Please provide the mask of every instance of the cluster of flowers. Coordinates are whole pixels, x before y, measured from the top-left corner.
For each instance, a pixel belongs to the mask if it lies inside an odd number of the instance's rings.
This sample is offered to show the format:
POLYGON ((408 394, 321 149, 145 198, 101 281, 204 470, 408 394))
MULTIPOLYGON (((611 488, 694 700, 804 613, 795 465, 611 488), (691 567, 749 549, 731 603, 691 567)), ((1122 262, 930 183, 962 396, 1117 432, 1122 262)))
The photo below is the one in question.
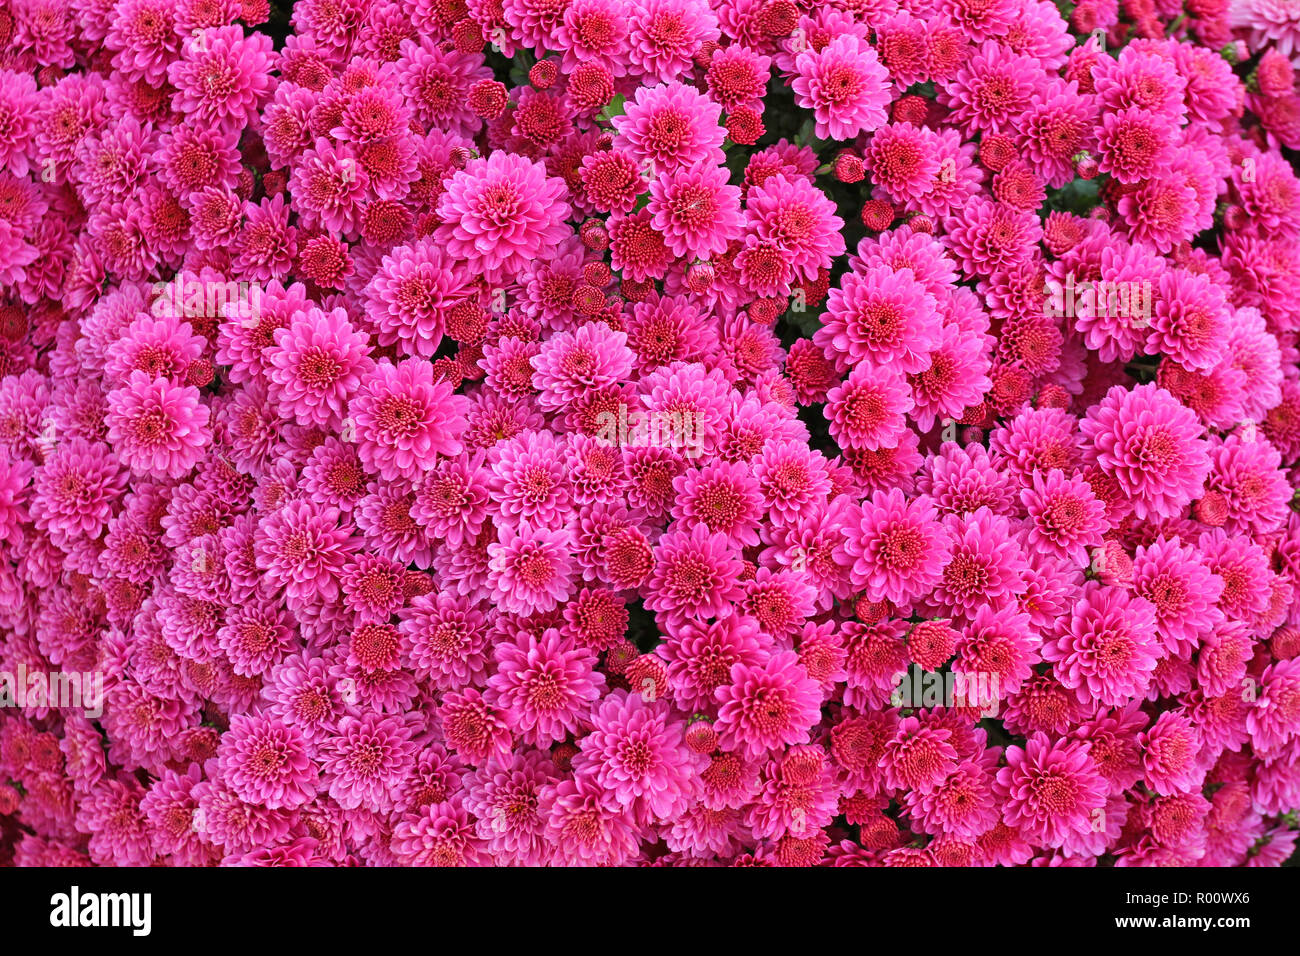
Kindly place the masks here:
POLYGON ((264 0, 5 0, 0 28, 0 672, 102 674, 102 713, 56 701, 0 708, 0 859, 35 865, 701 865, 1271 865, 1291 855, 1300 796, 1300 516, 1292 505, 1300 451, 1300 184, 1283 151, 1300 147, 1300 18, 1281 0, 1082 0, 1072 7, 1031 0, 297 0, 285 43, 255 29, 270 13, 264 0), (902 692, 925 677, 948 690, 923 703, 902 692))

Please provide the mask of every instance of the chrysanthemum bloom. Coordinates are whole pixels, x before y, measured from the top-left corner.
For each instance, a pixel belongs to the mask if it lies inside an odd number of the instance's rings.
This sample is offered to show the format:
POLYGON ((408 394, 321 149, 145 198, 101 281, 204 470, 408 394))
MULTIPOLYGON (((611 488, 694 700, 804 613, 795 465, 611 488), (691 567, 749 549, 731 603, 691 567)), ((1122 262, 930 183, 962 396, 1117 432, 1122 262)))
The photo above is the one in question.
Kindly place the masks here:
POLYGON ((532 358, 534 387, 538 389, 538 404, 549 410, 564 408, 591 391, 626 381, 632 369, 634 357, 627 345, 626 332, 613 330, 603 322, 586 322, 571 331, 559 332, 543 342, 540 352, 532 358))
POLYGON ((716 43, 720 36, 716 15, 705 0, 646 0, 633 6, 629 28, 629 62, 648 77, 663 83, 674 79, 690 67, 692 59, 706 43, 716 43))
POLYGON ((856 34, 837 36, 819 50, 807 50, 798 54, 794 62, 795 77, 791 83, 797 105, 813 111, 817 136, 824 139, 849 140, 860 133, 875 130, 886 122, 885 106, 890 102, 889 73, 880 62, 874 49, 856 34))
POLYGON ((272 587, 283 588, 290 601, 305 605, 317 600, 332 600, 338 595, 338 577, 342 572, 349 554, 359 548, 350 524, 344 522, 338 509, 299 499, 291 501, 261 521, 254 543, 256 560, 272 587))
POLYGON ((545 839, 554 851, 553 864, 576 866, 620 865, 626 863, 637 852, 644 830, 627 809, 610 804, 606 791, 592 776, 580 775, 543 788, 539 796, 538 812, 546 820, 545 839))
POLYGON ((470 405, 467 399, 454 393, 451 384, 435 379, 432 364, 411 357, 394 365, 386 360, 378 363, 363 380, 349 407, 361 458, 368 468, 385 478, 414 480, 434 466, 437 455, 456 455, 462 450, 460 436, 467 424, 465 416, 470 405))
POLYGON ((174 315, 165 315, 156 318, 150 315, 140 315, 125 328, 119 341, 110 345, 105 353, 104 370, 106 379, 115 386, 124 383, 133 371, 143 371, 153 378, 162 378, 179 385, 187 382, 190 366, 200 359, 207 348, 207 342, 200 336, 195 334, 191 324, 174 315))
POLYGON ((288 327, 275 330, 274 345, 265 351, 269 397, 279 405, 282 414, 303 424, 337 427, 342 421, 347 403, 355 393, 361 381, 373 370, 368 333, 353 327, 345 310, 337 307, 328 313, 314 307, 295 313, 288 327))
POLYGON ((393 827, 391 846, 396 861, 403 866, 447 867, 483 865, 482 845, 466 811, 450 801, 424 805, 416 813, 404 815, 393 827))
POLYGON ((340 719, 336 731, 319 744, 321 782, 333 799, 344 809, 364 809, 381 812, 391 809, 401 784, 413 767, 417 747, 412 737, 414 725, 412 720, 370 712, 357 717, 347 716, 340 719))
POLYGON ((903 376, 897 369, 860 364, 855 366, 844 383, 830 390, 827 396, 825 411, 831 436, 843 448, 874 450, 883 447, 895 447, 906 426, 905 414, 912 409, 911 393, 903 376))
POLYGON ((759 543, 758 531, 762 509, 762 496, 757 483, 748 467, 740 463, 713 462, 700 469, 692 469, 675 479, 673 485, 676 496, 672 514, 686 528, 698 523, 712 531, 722 533, 741 544, 751 546, 759 543))
POLYGON ((1073 690, 1082 704, 1097 702, 1107 706, 1117 706, 1145 695, 1162 649, 1155 635, 1155 611, 1149 602, 1122 589, 1090 582, 1085 585, 1079 602, 1072 610, 1067 632, 1057 639, 1044 642, 1042 652, 1045 660, 1055 663, 1054 673, 1062 685, 1073 690))
POLYGON ((1032 256, 1035 245, 1041 237, 1041 225, 1035 213, 980 197, 945 220, 945 243, 952 255, 968 274, 987 276, 1000 269, 1011 269, 1032 256))
POLYGON ((928 600, 961 616, 970 616, 978 606, 1007 606, 1023 591, 1025 575, 1028 569, 1025 553, 1015 539, 1010 521, 982 507, 971 515, 948 515, 943 518, 943 525, 950 532, 952 544, 951 557, 944 566, 940 582, 928 600))
POLYGON ((740 189, 728 183, 728 169, 708 162, 668 170, 650 182, 650 200, 647 206, 653 226, 664 236, 665 244, 674 255, 689 258, 706 258, 725 251, 732 240, 739 237, 744 226, 740 210, 740 189))
POLYGON ((489 696, 504 713, 507 725, 520 741, 538 747, 547 747, 575 732, 591 706, 600 696, 605 684, 604 675, 594 671, 596 656, 592 650, 576 644, 552 628, 539 639, 523 630, 511 641, 502 641, 495 649, 496 672, 487 682, 489 696))
POLYGON ((166 133, 160 138, 158 155, 160 176, 167 186, 179 197, 210 187, 233 189, 238 181, 239 160, 237 131, 210 126, 184 124, 166 133))
POLYGON ((851 272, 844 277, 840 286, 830 291, 824 325, 814 334, 813 340, 831 353, 841 369, 863 362, 895 366, 908 373, 922 372, 932 363, 928 352, 936 343, 940 327, 935 300, 916 279, 910 270, 895 272, 873 269, 863 273, 851 272))
POLYGON ((309 229, 320 228, 351 238, 358 233, 362 201, 370 184, 370 177, 357 158, 351 144, 341 144, 337 149, 324 138, 318 138, 293 167, 288 185, 302 226, 309 229))
POLYGON ((240 676, 254 677, 266 674, 294 648, 296 635, 288 615, 282 608, 258 595, 248 603, 227 609, 224 622, 217 634, 217 642, 230 661, 233 671, 240 676))
POLYGON ((294 809, 311 801, 317 792, 318 770, 312 759, 310 745, 295 725, 269 715, 249 716, 237 714, 231 717, 230 728, 223 736, 218 754, 218 763, 223 779, 242 800, 274 809, 294 809))
POLYGON ((1029 517, 1028 542, 1031 548, 1067 558, 1079 566, 1086 564, 1093 549, 1102 547, 1104 533, 1110 528, 1104 503, 1097 498, 1091 485, 1081 476, 1068 477, 1059 469, 1053 468, 1045 473, 1042 469, 1035 470, 1029 478, 1030 486, 1020 490, 1020 499, 1029 517))
POLYGON ((455 458, 444 458, 420 481, 410 515, 434 536, 455 546, 479 534, 488 516, 489 474, 483 466, 482 452, 472 457, 465 453, 455 458))
POLYGON ((1180 124, 1186 111, 1185 90, 1188 81, 1179 71, 1176 61, 1160 52, 1134 45, 1121 50, 1117 58, 1102 57, 1095 68, 1094 79, 1097 95, 1102 106, 1109 111, 1117 111, 1131 107, 1138 107, 1164 116, 1173 123, 1180 124))
MULTIPOLYGON (((100 442, 91 443, 82 438, 72 438, 56 445, 44 465, 36 470, 31 503, 31 515, 37 528, 48 531, 56 542, 77 537, 96 538, 108 520, 116 500, 126 487, 126 475, 108 447, 100 442)), ((23 474, 17 469, 6 472, 12 475, 23 474)), ((0 528, 5 520, 0 517, 0 528)))
POLYGON ((922 726, 916 717, 908 717, 899 724, 893 738, 887 743, 882 757, 885 785, 892 789, 927 793, 943 782, 957 767, 957 752, 950 743, 951 732, 942 728, 922 726))
POLYGON ((990 40, 985 42, 959 66, 952 78, 938 85, 938 102, 950 107, 950 120, 969 134, 978 131, 994 133, 1010 128, 1027 107, 1042 77, 1041 66, 1030 57, 1009 50, 1004 44, 990 40))
POLYGON ((1203 743, 1199 732, 1186 715, 1178 711, 1172 710, 1161 713, 1149 730, 1139 735, 1144 781, 1157 794, 1169 795, 1198 789, 1207 769, 1203 763, 1203 743))
POLYGON ((1223 289, 1207 277, 1179 269, 1171 269, 1160 277, 1157 290, 1152 296, 1154 304, 1146 346, 1150 354, 1163 353, 1188 369, 1211 369, 1224 358, 1229 326, 1229 309, 1223 289))
POLYGON ((176 385, 136 369, 121 387, 108 394, 108 438, 120 460, 135 473, 155 477, 177 478, 185 474, 202 458, 211 439, 208 406, 201 402, 198 390, 190 385, 176 385))
MULTIPOLYGON (((996 608, 980 606, 962 632, 952 670, 977 690, 984 685, 999 699, 1015 693, 1033 673, 1033 667, 1039 660, 1039 637, 1028 615, 1012 607, 996 608)), ((992 703, 981 699, 982 704, 992 703)))
POLYGON ((403 661, 420 680, 426 680, 440 690, 454 689, 472 683, 481 684, 487 675, 488 632, 485 616, 473 603, 447 593, 416 596, 400 613, 399 631, 402 636, 401 651, 403 661))
POLYGON ((944 566, 950 557, 952 545, 951 536, 939 521, 933 501, 927 496, 919 496, 908 501, 899 489, 875 492, 863 505, 860 522, 847 536, 844 546, 845 559, 852 563, 850 574, 854 587, 864 590, 869 601, 888 600, 900 605, 925 594, 940 582, 944 566))
POLYGON ((489 567, 489 582, 495 602, 509 613, 528 614, 551 610, 568 597, 573 587, 572 537, 568 530, 532 526, 522 521, 517 528, 505 524, 498 529, 497 541, 488 545, 489 567))
POLYGON ((1300 732, 1300 657, 1271 663, 1260 676, 1260 691, 1254 707, 1247 712, 1247 729, 1251 736, 1252 745, 1259 751, 1268 753, 1270 757, 1277 753, 1300 732))
POLYGON ((1061 188, 1074 177, 1074 157, 1088 144, 1097 111, 1096 99, 1078 92, 1075 82, 1052 78, 1032 97, 1030 106, 1019 119, 1020 140, 1019 145, 1023 154, 1050 188, 1061 188))
POLYGON ((173 99, 173 109, 194 117, 197 121, 237 129, 247 124, 255 117, 271 86, 270 74, 273 63, 272 42, 270 36, 255 32, 247 36, 240 26, 224 26, 195 31, 181 46, 181 58, 167 67, 168 80, 178 90, 173 99))
POLYGON ((498 150, 486 158, 474 160, 448 180, 436 207, 441 221, 435 236, 452 255, 468 261, 473 271, 494 275, 517 271, 543 251, 556 245, 569 234, 564 199, 566 188, 564 181, 547 175, 543 166, 524 157, 498 150))
POLYGON ((1182 544, 1177 538, 1168 539, 1161 535, 1150 545, 1137 547, 1133 560, 1132 585, 1133 592, 1153 604, 1156 621, 1156 630, 1168 651, 1175 656, 1186 657, 1197 647, 1200 638, 1218 622, 1220 615, 1216 605, 1223 588, 1223 582, 1211 572, 1196 549, 1182 544))
POLYGON ((1091 829, 1105 805, 1107 786, 1089 754, 1089 745, 1083 741, 1051 742, 1045 734, 1035 733, 1024 747, 1008 746, 1005 756, 1008 765, 998 771, 996 778, 998 795, 1005 801, 1004 818, 1008 824, 1017 827, 1026 838, 1049 847, 1060 846, 1070 834, 1083 835, 1091 829))
POLYGON ((1118 182, 1133 183, 1149 177, 1166 164, 1177 129, 1167 118, 1139 108, 1130 108, 1119 112, 1103 114, 1098 132, 1099 172, 1112 174, 1118 182))
POLYGON ((727 535, 710 531, 705 525, 696 525, 687 531, 675 531, 663 536, 655 548, 655 562, 645 606, 674 622, 694 618, 701 619, 720 616, 743 594, 738 580, 741 564, 737 550, 727 535))
POLYGON ((810 729, 820 721, 821 692, 816 682, 809 678, 793 651, 780 651, 760 664, 735 663, 732 667, 729 683, 719 686, 715 692, 718 708, 718 718, 715 725, 722 748, 739 751, 751 758, 759 758, 775 748, 807 741, 810 729))
POLYGON ((491 758, 510 751, 512 737, 500 709, 490 704, 481 692, 473 687, 444 694, 438 713, 447 746, 458 754, 461 759, 477 765, 491 758))
POLYGON ((721 164, 724 158, 721 146, 726 133, 719 123, 721 107, 702 92, 674 80, 657 86, 640 88, 626 104, 624 113, 611 121, 616 132, 614 147, 627 151, 639 168, 664 169, 693 166, 698 163, 721 164))
POLYGON ((697 775, 708 763, 707 758, 691 750, 684 741, 685 722, 671 717, 672 710, 666 702, 619 689, 607 694, 591 715, 592 731, 579 741, 580 751, 572 763, 576 777, 588 776, 605 790, 608 804, 622 807, 639 823, 674 819, 689 805, 699 786, 697 775))
POLYGON ((440 244, 426 238, 409 245, 398 246, 385 256, 366 289, 379 342, 384 345, 398 344, 407 355, 430 357, 436 353, 445 331, 445 320, 448 312, 468 300, 469 294, 465 275, 458 263, 446 256, 440 244))
POLYGON ((1114 385, 1080 423, 1080 432, 1092 445, 1103 472, 1116 480, 1140 519, 1170 517, 1199 496, 1210 467, 1208 444, 1200 437, 1202 429, 1194 413, 1153 383, 1128 389, 1114 385))
POLYGON ((885 125, 874 133, 864 153, 864 162, 878 189, 875 196, 900 203, 917 200, 929 190, 931 180, 939 170, 940 160, 933 140, 934 134, 905 122, 885 125))

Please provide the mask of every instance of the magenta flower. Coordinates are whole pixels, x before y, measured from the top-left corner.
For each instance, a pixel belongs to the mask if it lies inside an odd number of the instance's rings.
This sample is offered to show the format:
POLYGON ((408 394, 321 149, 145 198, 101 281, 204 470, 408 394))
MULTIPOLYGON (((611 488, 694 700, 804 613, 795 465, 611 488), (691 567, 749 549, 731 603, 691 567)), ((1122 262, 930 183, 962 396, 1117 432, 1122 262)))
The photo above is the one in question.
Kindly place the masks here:
POLYGON ((335 309, 328 313, 312 308, 295 314, 288 327, 275 330, 273 346, 265 351, 269 397, 280 406, 282 413, 306 425, 336 426, 342 422, 347 404, 374 366, 369 354, 369 336, 363 331, 354 328, 343 309, 335 309))
POLYGON ((211 439, 208 407, 201 402, 198 390, 190 385, 175 385, 135 369, 122 386, 108 394, 107 436, 119 459, 134 472, 145 476, 177 478, 188 472, 202 457, 211 439))
MULTIPOLYGON (((416 359, 405 359, 395 365, 388 361, 379 362, 362 381, 348 408, 363 463, 382 477, 390 479, 415 479, 434 466, 437 455, 457 455, 462 447, 459 437, 466 427, 467 399, 455 394, 448 382, 435 380, 431 365, 416 359)), ((350 441, 348 422, 344 421, 344 438, 350 441)))
POLYGON ((223 735, 218 757, 221 770, 227 782, 241 799, 273 809, 294 809, 311 801, 316 794, 318 774, 308 742, 294 725, 271 716, 249 717, 234 714, 228 734, 223 735))
POLYGON ((441 222, 436 235, 451 254, 468 262, 473 270, 493 275, 505 271, 513 272, 568 235, 568 227, 564 223, 564 182, 548 175, 540 164, 503 152, 494 152, 489 158, 475 160, 451 177, 437 205, 441 222))

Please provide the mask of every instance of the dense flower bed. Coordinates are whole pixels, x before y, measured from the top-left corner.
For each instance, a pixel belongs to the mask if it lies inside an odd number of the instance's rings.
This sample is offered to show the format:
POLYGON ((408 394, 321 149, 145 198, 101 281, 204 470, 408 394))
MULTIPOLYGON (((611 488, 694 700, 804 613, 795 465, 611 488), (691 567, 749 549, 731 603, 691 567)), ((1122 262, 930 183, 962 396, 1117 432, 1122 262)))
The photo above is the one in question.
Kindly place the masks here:
POLYGON ((3 0, 0 30, 0 860, 29 865, 995 865, 1272 865, 1291 855, 1300 800, 1300 352, 1299 12, 1284 0, 832 0, 299 0, 275 40, 265 0, 3 0))

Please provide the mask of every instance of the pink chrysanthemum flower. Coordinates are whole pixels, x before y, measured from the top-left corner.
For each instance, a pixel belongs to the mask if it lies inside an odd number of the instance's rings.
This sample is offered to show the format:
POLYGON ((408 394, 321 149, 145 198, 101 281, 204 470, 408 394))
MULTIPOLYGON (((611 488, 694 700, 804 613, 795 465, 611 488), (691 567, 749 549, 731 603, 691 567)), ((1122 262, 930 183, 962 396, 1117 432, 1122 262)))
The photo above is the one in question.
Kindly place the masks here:
POLYGON ((473 270, 492 274, 518 271, 526 262, 563 240, 570 231, 564 222, 565 181, 547 175, 544 167, 521 156, 498 150, 485 159, 474 160, 447 181, 445 191, 438 201, 438 214, 442 221, 435 234, 453 256, 467 260, 473 270))
POLYGON ((704 258, 726 251, 729 242, 741 235, 743 224, 740 209, 740 188, 729 184, 727 169, 705 161, 688 167, 682 167, 665 172, 650 183, 650 200, 647 206, 653 226, 664 236, 666 246, 674 255, 689 258, 704 258))
POLYGON ((970 616, 978 606, 1002 607, 1012 603, 1016 595, 1022 593, 1028 565, 1024 551, 1015 540, 1009 519, 982 508, 969 515, 949 515, 944 517, 943 524, 952 537, 951 557, 943 568, 941 580, 930 597, 932 601, 961 615, 970 616))
POLYGON ((240 676, 256 677, 267 673, 295 647, 297 637, 288 614, 282 609, 259 595, 247 603, 228 609, 222 626, 217 633, 217 642, 230 661, 233 671, 240 676))
POLYGON ((1118 706, 1145 695, 1162 650, 1155 636, 1155 610, 1149 602, 1122 589, 1089 582, 1082 591, 1080 602, 1072 609, 1068 631, 1055 640, 1045 642, 1042 651, 1044 659, 1054 663, 1054 673, 1062 685, 1073 690, 1081 704, 1098 702, 1106 706, 1118 706))
POLYGON ((1186 714, 1171 710, 1160 714, 1150 729, 1140 734, 1138 738, 1145 784, 1158 794, 1169 795, 1186 792, 1199 788, 1207 769, 1202 760, 1204 753, 1201 735, 1186 714))
POLYGON ((1156 293, 1152 296, 1154 304, 1146 346, 1150 354, 1163 353, 1188 369, 1211 369, 1224 358, 1229 326, 1228 304, 1223 290, 1206 276, 1194 274, 1181 269, 1171 269, 1160 277, 1156 293))
POLYGON ((428 358, 436 353, 446 330, 446 314, 469 300, 468 282, 459 264, 449 259, 438 242, 427 238, 394 249, 385 256, 365 290, 371 317, 376 326, 378 342, 383 345, 399 345, 405 354, 428 358))
POLYGON ((725 534, 710 531, 704 525, 695 525, 688 531, 677 531, 664 535, 655 548, 654 567, 645 604, 648 609, 659 613, 668 621, 720 617, 742 594, 739 582, 740 559, 733 543, 725 534))
MULTIPOLYGON (((74 538, 96 538, 107 522, 117 499, 126 487, 126 475, 108 447, 102 443, 92 443, 80 438, 72 438, 57 445, 44 465, 36 471, 30 508, 32 517, 37 528, 47 531, 56 542, 74 538)), ((22 475, 21 470, 10 470, 10 475, 22 475)))
POLYGON ((908 373, 923 373, 931 363, 930 349, 938 343, 940 321, 935 300, 909 269, 893 272, 880 269, 847 273, 840 286, 830 291, 824 325, 813 335, 813 341, 828 351, 842 370, 864 362, 882 365, 893 365, 908 373))
POLYGON ((976 131, 995 133, 1008 129, 1028 107, 1031 97, 1042 80, 1041 66, 1031 58, 1011 51, 1002 44, 987 40, 958 69, 952 78, 939 86, 939 102, 951 108, 950 119, 968 133, 976 131))
POLYGON ((364 808, 381 812, 391 809, 401 784, 414 765, 416 746, 412 736, 414 724, 411 720, 370 712, 357 717, 345 716, 339 721, 336 731, 319 744, 321 782, 333 799, 344 809, 364 808))
POLYGON ((890 100, 888 72, 880 62, 874 49, 856 34, 850 34, 837 37, 818 50, 807 50, 799 54, 794 61, 795 77, 791 83, 798 105, 813 112, 816 123, 816 134, 823 139, 848 140, 863 132, 875 130, 886 122, 885 108, 890 100))
POLYGON ((345 310, 338 308, 328 312, 312 307, 295 314, 288 327, 275 330, 273 347, 266 349, 268 396, 279 405, 282 414, 303 424, 337 427, 342 421, 347 403, 374 365, 369 355, 369 336, 362 330, 354 329, 345 310))
POLYGON ((202 458, 211 439, 208 407, 201 402, 198 390, 190 385, 175 385, 136 369, 121 387, 108 394, 108 438, 121 461, 134 472, 147 476, 177 478, 185 474, 202 458))
POLYGON ((542 865, 552 852, 543 838, 546 823, 539 809, 542 788, 559 782, 560 777, 552 761, 538 751, 528 751, 501 759, 493 758, 466 778, 464 796, 466 808, 478 818, 478 831, 498 865, 542 865))
POLYGON ((1089 753, 1089 744, 1079 741, 1051 742, 1045 734, 1035 733, 1023 748, 1013 746, 1004 753, 1008 764, 996 774, 998 796, 1005 800, 1004 818, 1008 824, 1018 828, 1027 839, 1051 847, 1060 846, 1072 834, 1082 836, 1091 830, 1105 807, 1107 787, 1089 753))
MULTIPOLYGON (((977 610, 964 630, 958 643, 957 655, 952 670, 969 682, 968 686, 979 689, 982 683, 1000 699, 1016 692, 1033 673, 1033 667, 1039 660, 1039 638, 1028 615, 1012 607, 997 609, 981 605, 977 610)), ((984 705, 992 702, 980 700, 984 705)))
POLYGON ((1211 572, 1196 549, 1182 544, 1177 538, 1167 539, 1162 535, 1151 545, 1138 547, 1133 559, 1132 586, 1134 593, 1148 600, 1155 609, 1156 631, 1170 653, 1180 657, 1187 657, 1198 645, 1200 637, 1212 628, 1221 617, 1216 605, 1223 588, 1222 580, 1211 572))
POLYGON ((1034 549, 1069 559, 1076 565, 1086 565, 1089 553, 1103 545, 1103 536, 1109 529, 1105 504, 1097 498, 1092 488, 1085 479, 1077 475, 1067 478, 1060 469, 1053 468, 1046 472, 1037 469, 1030 477, 1031 486, 1021 489, 1020 498, 1029 516, 1028 543, 1034 549))
POLYGON ((482 684, 487 674, 488 634, 486 617, 474 603, 445 593, 417 596, 399 612, 402 660, 420 680, 426 680, 439 690, 451 690, 471 684, 482 684))
POLYGON ((623 115, 614 117, 615 148, 625 149, 639 168, 648 163, 650 169, 687 167, 700 163, 720 164, 725 159, 721 146, 726 133, 719 123, 721 109, 719 105, 697 90, 674 80, 654 87, 641 87, 627 103, 623 115))
POLYGON ((836 208, 823 192, 802 176, 777 173, 750 187, 745 195, 745 216, 747 229, 762 240, 774 242, 781 251, 783 260, 799 275, 813 280, 821 269, 827 268, 846 249, 841 232, 844 222, 835 214, 836 208))
POLYGON ((338 580, 349 554, 359 548, 350 524, 344 522, 338 509, 298 499, 289 502, 263 520, 258 529, 254 544, 257 566, 264 571, 266 580, 272 587, 283 588, 291 602, 305 605, 317 600, 333 600, 338 594, 338 580))
POLYGON ((272 43, 270 36, 256 32, 246 36, 239 26, 223 26, 196 31, 182 44, 181 58, 167 67, 168 80, 178 90, 173 99, 173 109, 192 116, 199 122, 234 128, 248 124, 255 116, 270 90, 270 74, 273 62, 272 43))
POLYGON ((926 495, 907 500, 898 489, 873 493, 869 501, 864 502, 858 527, 850 531, 844 545, 845 557, 852 565, 850 574, 854 587, 864 590, 868 599, 875 601, 888 600, 900 605, 925 594, 941 581, 944 567, 951 555, 951 535, 939 521, 933 501, 926 495))
POLYGON ((520 741, 533 746, 546 747, 575 732, 604 688, 604 676, 594 671, 595 652, 562 637, 558 631, 548 630, 540 639, 522 631, 512 640, 499 642, 494 653, 498 670, 487 682, 489 697, 504 713, 507 725, 520 741))
POLYGON ((778 747, 805 742, 810 729, 819 722, 821 694, 816 682, 808 677, 794 652, 781 650, 760 664, 735 663, 732 667, 729 683, 721 686, 714 693, 719 706, 716 727, 721 745, 728 750, 738 750, 751 759, 758 758, 778 747))
POLYGON ((341 234, 346 238, 353 237, 359 232, 361 205, 370 184, 370 176, 361 165, 351 144, 342 144, 336 149, 327 139, 319 138, 293 166, 289 186, 302 226, 309 229, 318 228, 341 234))
POLYGON ((882 757, 885 785, 891 789, 913 791, 919 794, 928 793, 945 780, 957 767, 958 754, 950 742, 953 732, 941 727, 923 726, 916 717, 907 717, 896 727, 895 734, 886 745, 882 757))
POLYGON ((494 510, 506 523, 512 525, 525 521, 549 527, 562 525, 572 501, 572 490, 562 445, 551 432, 530 430, 497 445, 493 450, 493 467, 489 482, 494 510))
POLYGON ((223 735, 218 755, 218 764, 223 779, 242 800, 272 809, 294 809, 311 801, 316 794, 318 775, 309 744, 295 725, 269 715, 252 717, 239 714, 232 716, 229 730, 223 735))
POLYGON ((157 84, 165 78, 168 67, 175 59, 180 47, 181 39, 175 24, 176 14, 175 4, 161 0, 119 0, 111 5, 112 15, 106 18, 107 31, 102 38, 106 47, 114 52, 112 59, 113 66, 127 77, 157 84))
MULTIPOLYGON (((363 463, 383 478, 414 480, 434 466, 437 455, 456 455, 463 449, 459 437, 467 425, 468 399, 454 393, 450 383, 436 379, 433 367, 427 362, 410 357, 394 365, 388 361, 378 363, 361 382, 355 398, 350 402, 349 410, 363 463)), ((349 439, 348 422, 344 420, 344 439, 349 439)))
POLYGON ((674 480, 673 485, 676 496, 672 514, 685 529, 699 523, 714 532, 720 532, 742 545, 752 546, 757 544, 762 505, 762 494, 750 469, 740 463, 712 462, 702 468, 689 470, 674 480))
POLYGON ((1102 470, 1116 481, 1139 519, 1170 517, 1199 496, 1210 467, 1208 444, 1200 437, 1202 429, 1194 413, 1153 383, 1128 389, 1114 385, 1099 403, 1091 408, 1079 426, 1084 438, 1090 442, 1102 470))
POLYGON ((1030 258, 1042 234, 1041 224, 1035 213, 981 197, 945 220, 945 244, 953 256, 968 274, 987 276, 1000 269, 1010 269, 1030 258))
POLYGON ((551 610, 568 597, 573 587, 572 535, 568 530, 532 526, 522 521, 517 528, 505 524, 497 530, 497 541, 488 545, 489 567, 488 581, 495 602, 508 613, 529 614, 551 610))
POLYGON ((671 716, 671 708, 663 700, 650 700, 637 693, 614 689, 591 714, 592 731, 580 740, 580 752, 573 761, 575 776, 588 776, 605 790, 609 804, 622 807, 639 823, 674 819, 687 808, 698 788, 697 774, 707 763, 706 758, 690 749, 684 741, 685 723, 671 716))
POLYGON ((931 180, 939 171, 940 159, 935 148, 934 134, 905 122, 884 125, 872 135, 864 154, 864 163, 877 189, 873 193, 876 197, 899 202, 916 201, 929 190, 931 180))
POLYGON ((831 436, 843 448, 874 450, 883 447, 895 447, 907 425, 904 417, 912 408, 912 398, 905 379, 897 370, 861 364, 855 366, 844 383, 830 390, 827 396, 825 412, 831 436))
POLYGON ((706 43, 715 42, 721 37, 716 15, 705 0, 643 0, 633 5, 629 27, 629 49, 627 55, 629 62, 649 79, 665 82, 675 79, 690 67, 692 59, 706 43))
POLYGON ((540 794, 538 812, 546 820, 545 839, 554 851, 553 864, 573 866, 622 865, 636 854, 643 835, 643 828, 626 808, 610 806, 605 788, 589 775, 580 775, 543 788, 540 794))
POLYGON ((568 407, 589 392, 626 381, 632 369, 634 357, 627 345, 627 333, 612 329, 603 322, 587 322, 570 331, 559 332, 543 342, 540 352, 530 360, 535 369, 531 382, 538 391, 538 403, 545 409, 552 410, 568 407))

